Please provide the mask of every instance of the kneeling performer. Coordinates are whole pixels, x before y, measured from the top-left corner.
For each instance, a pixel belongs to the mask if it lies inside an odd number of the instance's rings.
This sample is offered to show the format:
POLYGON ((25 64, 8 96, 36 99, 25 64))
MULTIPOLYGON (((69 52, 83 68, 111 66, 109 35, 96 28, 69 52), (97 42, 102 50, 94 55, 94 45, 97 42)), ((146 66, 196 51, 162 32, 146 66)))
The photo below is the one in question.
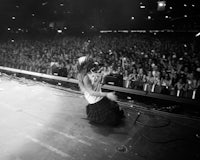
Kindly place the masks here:
POLYGON ((86 110, 87 117, 91 123, 102 124, 107 125, 116 126, 120 123, 122 118, 124 118, 124 114, 123 110, 120 110, 118 105, 116 101, 117 99, 116 95, 112 92, 102 92, 101 89, 101 82, 103 81, 103 77, 104 77, 102 74, 93 72, 92 70, 94 67, 94 63, 93 59, 87 56, 83 56, 78 59, 77 69, 78 71, 77 79, 78 79, 80 89, 84 94, 85 99, 86 99, 89 104, 87 105, 86 110))

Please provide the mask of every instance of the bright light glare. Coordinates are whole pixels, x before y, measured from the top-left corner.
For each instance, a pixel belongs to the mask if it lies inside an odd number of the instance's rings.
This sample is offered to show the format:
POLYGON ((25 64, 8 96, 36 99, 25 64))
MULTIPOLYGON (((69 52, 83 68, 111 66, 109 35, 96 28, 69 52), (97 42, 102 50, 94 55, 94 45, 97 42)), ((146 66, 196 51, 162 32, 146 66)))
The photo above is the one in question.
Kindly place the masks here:
POLYGON ((166 2, 164 1, 158 1, 158 6, 161 7, 165 7, 166 6, 166 2))
POLYGON ((48 3, 49 2, 45 2, 41 4, 44 6, 48 4, 48 3))
POLYGON ((200 36, 200 32, 196 34, 196 37, 200 36))
POLYGON ((62 30, 60 29, 56 31, 59 33, 62 33, 62 30))
POLYGON ((57 30, 58 33, 62 33, 62 30, 57 30))

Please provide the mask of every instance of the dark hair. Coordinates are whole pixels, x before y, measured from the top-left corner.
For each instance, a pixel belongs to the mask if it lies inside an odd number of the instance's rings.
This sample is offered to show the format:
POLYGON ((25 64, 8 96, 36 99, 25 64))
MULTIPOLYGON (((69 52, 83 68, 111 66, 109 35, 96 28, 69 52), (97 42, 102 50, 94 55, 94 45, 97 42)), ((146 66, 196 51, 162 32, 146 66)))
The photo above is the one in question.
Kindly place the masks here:
POLYGON ((88 73, 94 66, 94 62, 93 59, 88 56, 87 56, 85 60, 85 61, 80 64, 78 61, 77 66, 77 70, 79 74, 83 74, 84 75, 88 73))

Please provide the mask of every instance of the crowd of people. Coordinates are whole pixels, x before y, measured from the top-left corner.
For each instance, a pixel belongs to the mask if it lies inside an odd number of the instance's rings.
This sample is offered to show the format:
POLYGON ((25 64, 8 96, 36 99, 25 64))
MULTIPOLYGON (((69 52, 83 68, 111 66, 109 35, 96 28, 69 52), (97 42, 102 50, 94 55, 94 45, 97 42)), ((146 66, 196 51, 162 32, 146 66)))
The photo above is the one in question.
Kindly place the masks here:
POLYGON ((123 87, 165 94, 194 99, 197 89, 200 85, 200 65, 197 52, 194 52, 192 40, 191 39, 177 36, 161 35, 156 36, 152 34, 142 33, 136 33, 129 35, 115 35, 109 34, 73 36, 58 37, 47 39, 36 39, 32 40, 28 39, 20 39, 10 40, 6 42, 0 42, 0 65, 8 67, 26 70, 43 73, 56 75, 71 78, 76 78, 77 73, 76 64, 78 58, 87 54, 90 54, 99 65, 103 67, 103 71, 108 72, 112 75, 121 75, 123 82, 123 87))

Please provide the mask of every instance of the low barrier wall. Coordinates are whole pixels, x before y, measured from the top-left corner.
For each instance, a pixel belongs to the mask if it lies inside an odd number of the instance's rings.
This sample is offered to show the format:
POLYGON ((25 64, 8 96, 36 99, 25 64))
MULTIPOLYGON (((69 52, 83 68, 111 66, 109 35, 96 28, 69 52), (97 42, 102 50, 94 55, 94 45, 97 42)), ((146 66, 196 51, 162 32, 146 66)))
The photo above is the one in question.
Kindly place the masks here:
MULTIPOLYGON (((10 74, 15 74, 18 76, 22 76, 30 78, 36 78, 37 80, 49 82, 60 85, 66 86, 67 83, 69 87, 73 89, 78 90, 78 81, 75 79, 70 79, 68 78, 51 75, 34 72, 23 70, 16 69, 12 68, 4 67, 0 66, 0 72, 10 74)), ((103 85, 102 89, 103 88, 105 90, 109 90, 117 92, 121 94, 128 95, 133 95, 138 96, 145 97, 162 100, 167 101, 169 101, 177 103, 186 104, 190 105, 197 106, 199 105, 199 101, 195 100, 172 96, 155 93, 142 91, 139 90, 129 89, 121 87, 114 86, 108 85, 103 85)))

